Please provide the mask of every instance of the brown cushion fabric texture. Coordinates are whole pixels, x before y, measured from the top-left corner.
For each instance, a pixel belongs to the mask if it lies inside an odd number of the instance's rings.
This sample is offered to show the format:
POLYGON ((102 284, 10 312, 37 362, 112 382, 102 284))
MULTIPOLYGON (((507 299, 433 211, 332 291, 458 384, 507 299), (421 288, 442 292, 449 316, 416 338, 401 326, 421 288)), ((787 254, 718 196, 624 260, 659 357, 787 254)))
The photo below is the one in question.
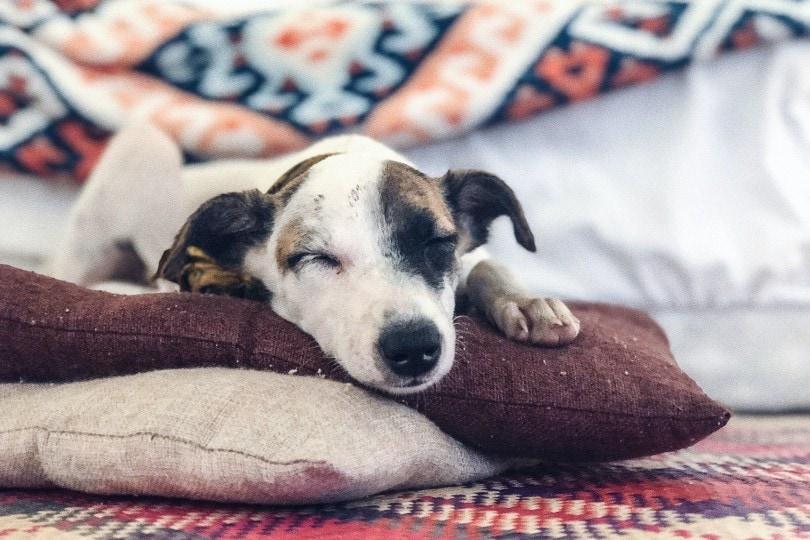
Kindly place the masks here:
MULTIPOLYGON (((454 368, 440 384, 423 393, 396 399, 422 412, 449 435, 486 452, 563 461, 594 461, 632 458, 686 447, 725 425, 730 413, 707 396, 673 361, 664 332, 644 313, 623 307, 580 303, 571 307, 582 323, 582 335, 571 345, 553 349, 534 347, 506 340, 487 324, 464 316, 457 321, 458 346, 454 368)), ((186 294, 159 294, 121 296, 87 289, 0 264, 0 381, 63 382, 161 369, 214 366, 246 368, 324 377, 345 382, 351 379, 333 362, 323 357, 313 339, 273 313, 266 304, 221 297, 186 294)))

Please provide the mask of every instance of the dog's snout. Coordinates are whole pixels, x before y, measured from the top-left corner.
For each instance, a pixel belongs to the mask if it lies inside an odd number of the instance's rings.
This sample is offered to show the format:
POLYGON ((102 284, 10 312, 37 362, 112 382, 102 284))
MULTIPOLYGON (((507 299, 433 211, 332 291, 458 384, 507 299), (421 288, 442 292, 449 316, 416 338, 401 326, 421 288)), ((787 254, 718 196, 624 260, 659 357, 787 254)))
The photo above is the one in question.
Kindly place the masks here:
POLYGON ((441 353, 441 336, 438 329, 434 323, 426 319, 417 319, 391 323, 383 331, 379 340, 379 348, 383 359, 388 367, 397 375, 415 377, 430 372, 436 365, 441 353))

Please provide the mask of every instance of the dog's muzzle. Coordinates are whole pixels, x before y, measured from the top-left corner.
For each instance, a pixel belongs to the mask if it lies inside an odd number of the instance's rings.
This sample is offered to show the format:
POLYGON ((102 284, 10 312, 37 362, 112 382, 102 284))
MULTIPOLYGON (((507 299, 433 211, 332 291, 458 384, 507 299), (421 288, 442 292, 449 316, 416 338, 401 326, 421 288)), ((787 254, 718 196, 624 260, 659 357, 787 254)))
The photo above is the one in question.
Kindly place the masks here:
POLYGON ((424 375, 435 369, 441 354, 441 336, 436 325, 428 319, 422 318, 404 321, 396 321, 387 325, 381 333, 378 344, 379 351, 385 364, 394 374, 408 378, 416 378, 424 375))

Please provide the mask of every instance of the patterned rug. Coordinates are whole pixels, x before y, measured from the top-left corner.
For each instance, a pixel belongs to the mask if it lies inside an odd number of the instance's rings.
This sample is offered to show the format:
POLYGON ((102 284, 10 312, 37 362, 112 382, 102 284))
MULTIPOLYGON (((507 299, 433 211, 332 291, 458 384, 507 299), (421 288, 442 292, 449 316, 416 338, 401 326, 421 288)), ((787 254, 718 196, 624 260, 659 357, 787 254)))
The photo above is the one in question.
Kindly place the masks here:
POLYGON ((689 450, 643 460, 603 465, 538 467, 463 486, 388 494, 349 503, 321 506, 278 508, 142 498, 100 497, 62 491, 0 491, 0 538, 151 538, 155 539, 328 538, 658 538, 745 539, 810 538, 810 416, 734 418, 727 428, 689 450))

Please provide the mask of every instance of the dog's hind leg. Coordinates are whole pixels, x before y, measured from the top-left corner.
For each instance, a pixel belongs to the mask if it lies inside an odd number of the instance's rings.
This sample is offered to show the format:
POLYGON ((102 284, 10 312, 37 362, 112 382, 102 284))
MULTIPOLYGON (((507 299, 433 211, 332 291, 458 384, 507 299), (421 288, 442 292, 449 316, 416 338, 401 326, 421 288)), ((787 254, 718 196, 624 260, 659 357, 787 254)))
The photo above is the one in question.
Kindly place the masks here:
POLYGON ((173 235, 184 222, 185 212, 181 174, 182 157, 176 144, 163 132, 145 122, 130 125, 114 136, 96 168, 86 184, 70 214, 63 238, 46 270, 54 277, 83 285, 87 285, 116 277, 124 261, 131 260, 133 251, 141 261, 143 268, 154 270, 162 252, 171 243, 173 235))

